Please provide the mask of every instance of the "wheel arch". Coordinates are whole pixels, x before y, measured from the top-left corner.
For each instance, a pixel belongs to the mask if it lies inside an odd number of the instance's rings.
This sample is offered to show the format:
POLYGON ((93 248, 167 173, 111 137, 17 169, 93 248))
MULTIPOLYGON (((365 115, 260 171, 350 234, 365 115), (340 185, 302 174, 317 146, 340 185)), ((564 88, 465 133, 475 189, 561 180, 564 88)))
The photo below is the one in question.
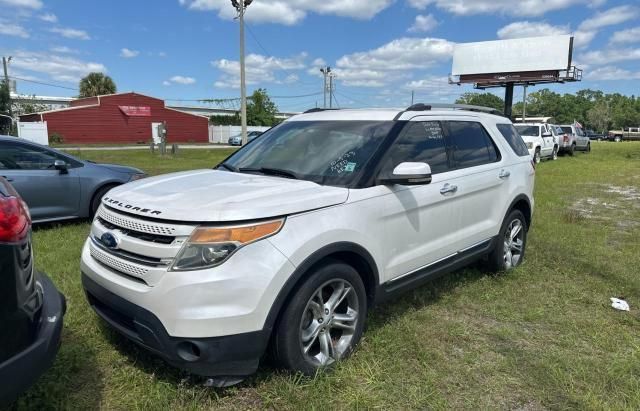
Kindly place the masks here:
POLYGON ((532 222, 532 211, 531 202, 529 198, 524 194, 520 194, 512 201, 506 212, 505 219, 511 211, 515 209, 519 210, 524 214, 526 221, 527 227, 527 231, 530 227, 532 222))
POLYGON ((369 306, 373 305, 378 287, 379 283, 379 273, 375 261, 369 252, 361 246, 357 244, 349 242, 338 242, 324 246, 305 259, 296 269, 286 282, 278 294, 268 314, 265 322, 264 329, 272 330, 281 314, 299 286, 307 279, 313 268, 329 260, 335 260, 343 262, 350 265, 355 268, 362 279, 367 293, 367 301, 369 306))
POLYGON ((88 215, 90 216, 92 212, 92 205, 96 197, 101 190, 108 187, 112 189, 125 183, 119 181, 113 180, 109 180, 100 183, 93 189, 89 198, 89 201, 86 207, 88 215))

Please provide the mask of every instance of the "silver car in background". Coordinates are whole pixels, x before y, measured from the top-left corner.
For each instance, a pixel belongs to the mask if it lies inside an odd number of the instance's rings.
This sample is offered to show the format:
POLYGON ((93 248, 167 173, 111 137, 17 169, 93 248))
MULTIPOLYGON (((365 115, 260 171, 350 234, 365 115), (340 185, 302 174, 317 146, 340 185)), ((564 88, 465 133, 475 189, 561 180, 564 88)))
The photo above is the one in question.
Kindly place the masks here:
POLYGON ((95 214, 101 199, 111 188, 146 177, 143 171, 130 167, 106 164, 100 164, 78 159, 60 151, 14 137, 0 135, 0 175, 10 182, 29 207, 32 219, 34 223, 67 219, 91 217, 95 214))

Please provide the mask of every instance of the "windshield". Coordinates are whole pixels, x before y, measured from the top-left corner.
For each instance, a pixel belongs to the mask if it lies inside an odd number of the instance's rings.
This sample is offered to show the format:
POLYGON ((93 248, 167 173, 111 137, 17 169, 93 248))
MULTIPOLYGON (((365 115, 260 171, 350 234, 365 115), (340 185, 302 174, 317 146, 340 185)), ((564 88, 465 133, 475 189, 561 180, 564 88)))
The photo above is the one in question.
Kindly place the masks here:
POLYGON ((515 125, 515 127, 518 131, 521 136, 539 136, 539 126, 523 125, 515 125))
POLYGON ((232 155, 223 165, 224 169, 240 172, 259 173, 307 180, 326 185, 347 186, 355 182, 368 162, 390 130, 394 123, 390 121, 288 121, 266 132, 258 139, 232 155))

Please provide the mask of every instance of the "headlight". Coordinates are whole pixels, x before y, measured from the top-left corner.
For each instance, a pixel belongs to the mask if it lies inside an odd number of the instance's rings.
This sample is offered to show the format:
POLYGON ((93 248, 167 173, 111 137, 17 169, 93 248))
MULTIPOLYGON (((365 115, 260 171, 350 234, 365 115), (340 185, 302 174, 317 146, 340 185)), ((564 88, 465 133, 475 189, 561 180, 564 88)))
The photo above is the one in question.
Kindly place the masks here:
POLYGON ((143 173, 138 173, 131 176, 130 182, 142 179, 147 177, 147 175, 143 173))
POLYGON ((214 267, 223 263, 234 253, 244 246, 271 236, 278 233, 284 224, 285 218, 251 225, 224 227, 210 227, 202 226, 197 228, 180 250, 170 271, 188 271, 214 267))

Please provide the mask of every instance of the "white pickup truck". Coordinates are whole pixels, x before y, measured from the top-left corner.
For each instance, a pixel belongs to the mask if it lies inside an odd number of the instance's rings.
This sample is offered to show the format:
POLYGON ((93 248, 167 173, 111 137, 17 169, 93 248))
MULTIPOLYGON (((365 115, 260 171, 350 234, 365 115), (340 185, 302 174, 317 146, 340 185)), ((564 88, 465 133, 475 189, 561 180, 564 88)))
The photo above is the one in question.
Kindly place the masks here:
POLYGON ((557 159, 559 147, 558 144, 558 139, 562 132, 556 126, 545 123, 525 123, 521 124, 515 124, 516 129, 522 137, 532 158, 535 163, 539 163, 543 157, 555 160, 557 159))

